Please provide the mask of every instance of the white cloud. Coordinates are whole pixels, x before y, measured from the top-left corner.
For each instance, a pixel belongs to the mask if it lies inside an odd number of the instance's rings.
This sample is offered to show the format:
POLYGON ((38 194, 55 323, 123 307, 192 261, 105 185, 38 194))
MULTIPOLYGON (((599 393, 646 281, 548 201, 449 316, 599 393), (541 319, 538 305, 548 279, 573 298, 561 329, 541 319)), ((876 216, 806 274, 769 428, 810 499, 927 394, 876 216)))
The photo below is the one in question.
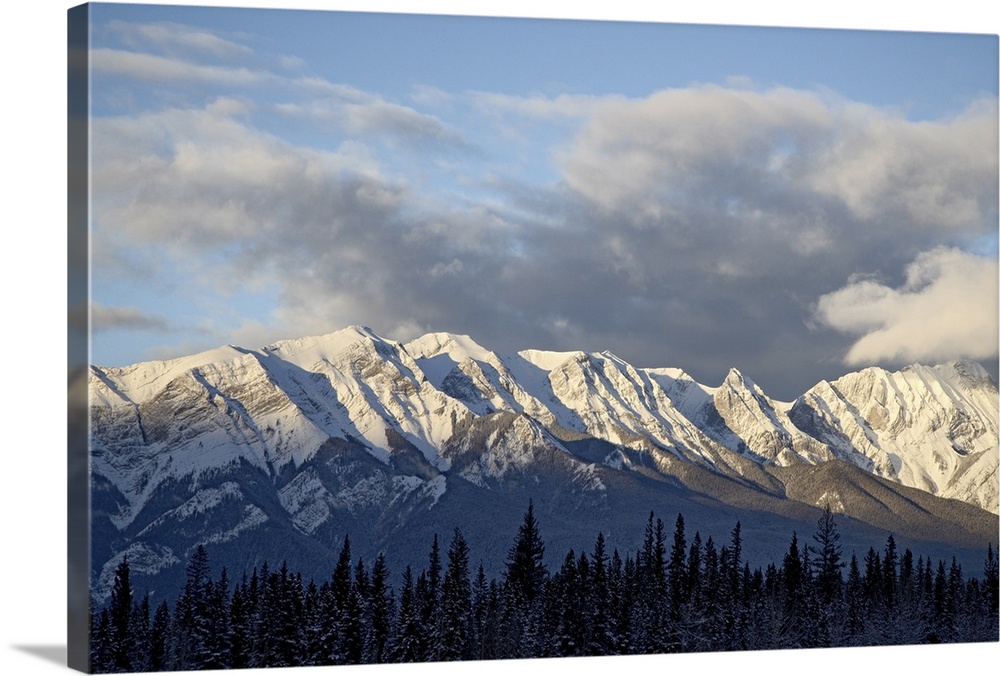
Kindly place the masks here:
POLYGON ((156 55, 106 48, 98 48, 90 50, 90 66, 96 72, 129 77, 156 82, 196 82, 214 85, 244 86, 257 85, 269 78, 266 74, 244 68, 237 68, 197 64, 156 55))
POLYGON ((561 94, 554 97, 548 97, 540 95, 526 96, 518 96, 489 92, 470 92, 468 95, 473 105, 484 113, 511 113, 521 116, 543 119, 582 118, 591 114, 595 108, 605 105, 610 101, 627 101, 624 97, 609 95, 600 96, 561 94))
POLYGON ((679 200, 688 201, 708 182, 718 185, 741 173, 766 174, 776 155, 800 147, 823 126, 828 111, 816 95, 786 89, 765 93, 708 86, 662 91, 640 100, 610 99, 595 107, 590 120, 567 150, 562 163, 568 185, 608 210, 636 209, 638 213, 659 217, 679 200))
POLYGON ((342 130, 352 135, 367 139, 385 141, 392 138, 414 146, 422 147, 432 143, 439 149, 465 148, 466 143, 458 132, 433 116, 422 113, 412 108, 393 103, 381 98, 368 95, 353 89, 329 83, 323 85, 311 79, 305 87, 316 90, 314 97, 299 103, 285 102, 274 105, 276 111, 297 122, 305 121, 325 131, 342 130))
MULTIPOLYGON (((272 104, 275 110, 289 117, 308 120, 324 132, 339 130, 371 139, 391 137, 413 145, 434 144, 440 148, 464 148, 465 144, 459 133, 434 117, 351 86, 332 82, 313 75, 283 75, 261 68, 238 67, 199 62, 195 57, 206 53, 221 57, 242 47, 204 32, 182 38, 169 26, 128 26, 151 39, 147 33, 154 33, 158 45, 182 46, 185 39, 203 47, 194 51, 166 49, 167 55, 105 47, 90 49, 90 67, 98 74, 120 76, 146 82, 180 85, 184 84, 231 88, 248 96, 259 96, 263 90, 291 99, 272 104)), ((280 71, 302 70, 288 57, 277 57, 273 64, 280 71)), ((246 55, 253 55, 246 47, 246 55)))
POLYGON ((845 362, 853 366, 883 362, 940 361, 962 357, 980 359, 997 357, 1000 337, 1000 321, 998 317, 998 260, 943 247, 920 254, 906 270, 906 281, 900 288, 894 289, 871 279, 854 280, 842 289, 822 296, 817 304, 816 319, 839 331, 860 336, 845 355, 845 362))
MULTIPOLYGON (((933 122, 914 122, 884 110, 809 91, 782 89, 759 91, 706 85, 660 91, 644 99, 611 98, 590 104, 588 121, 561 155, 561 165, 567 184, 587 199, 605 209, 648 223, 693 207, 740 203, 755 207, 771 196, 778 205, 790 202, 837 203, 857 220, 905 220, 914 228, 949 229, 980 227, 996 214, 997 180, 997 107, 995 98, 974 103, 962 116, 933 122)), ((545 110, 532 99, 525 99, 523 109, 545 110)), ((548 106, 560 110, 559 100, 551 100, 548 106)))
POLYGON ((414 141, 430 140, 434 142, 452 144, 460 146, 462 142, 459 135, 447 129, 441 121, 433 117, 418 112, 414 109, 380 100, 375 100, 363 104, 342 106, 342 112, 346 113, 345 117, 348 129, 359 134, 391 134, 403 139, 414 141))
POLYGON ((995 213, 998 156, 997 109, 994 101, 973 105, 966 114, 957 118, 932 122, 913 122, 881 113, 866 106, 854 105, 830 121, 837 125, 831 139, 818 148, 814 162, 807 169, 807 185, 819 193, 839 198, 860 218, 877 218, 885 214, 899 213, 915 223, 958 229, 981 220, 985 214, 995 213))
MULTIPOLYGON (((296 222, 286 213, 297 204, 323 205, 330 188, 345 174, 377 181, 378 168, 350 146, 345 153, 320 151, 293 145, 249 126, 240 119, 246 110, 239 102, 221 98, 203 109, 169 110, 123 118, 100 118, 93 121, 95 215, 101 226, 114 229, 117 237, 128 236, 137 241, 160 241, 167 246, 203 248, 227 242, 256 241, 296 222)), ((392 199, 392 188, 376 184, 358 187, 357 201, 384 204, 392 199)))
POLYGON ((130 46, 144 44, 158 49, 169 54, 189 57, 194 53, 205 55, 224 60, 231 60, 239 58, 252 57, 254 53, 249 47, 220 37, 197 27, 168 22, 139 24, 117 20, 109 23, 108 28, 130 46))

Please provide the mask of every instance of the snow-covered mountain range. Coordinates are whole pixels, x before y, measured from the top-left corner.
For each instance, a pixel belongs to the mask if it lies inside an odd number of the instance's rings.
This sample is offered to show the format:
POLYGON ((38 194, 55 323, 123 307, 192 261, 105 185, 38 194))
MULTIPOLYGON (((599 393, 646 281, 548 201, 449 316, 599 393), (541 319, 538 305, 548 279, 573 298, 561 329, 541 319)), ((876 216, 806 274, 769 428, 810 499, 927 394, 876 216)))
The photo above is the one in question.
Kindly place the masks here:
POLYGON ((509 520, 488 514, 497 509, 517 522, 526 496, 546 506, 560 538, 589 537, 652 509, 685 510, 708 525, 743 518, 767 533, 813 519, 816 508, 829 505, 857 525, 858 538, 866 528, 903 532, 920 541, 977 546, 995 534, 998 505, 998 386, 976 362, 962 361, 934 366, 914 365, 893 373, 874 367, 817 385, 792 402, 776 402, 734 368, 717 388, 700 384, 678 368, 637 368, 610 353, 526 351, 498 355, 465 336, 434 332, 405 344, 386 339, 361 326, 328 335, 285 341, 258 350, 228 346, 184 358, 115 368, 91 367, 91 462, 94 521, 93 573, 99 588, 127 552, 134 570, 149 577, 181 567, 187 551, 199 541, 215 544, 235 566, 290 552, 305 567, 322 563, 347 530, 363 530, 362 545, 422 548, 421 532, 461 525, 502 554, 509 534, 490 545, 490 525, 509 520))

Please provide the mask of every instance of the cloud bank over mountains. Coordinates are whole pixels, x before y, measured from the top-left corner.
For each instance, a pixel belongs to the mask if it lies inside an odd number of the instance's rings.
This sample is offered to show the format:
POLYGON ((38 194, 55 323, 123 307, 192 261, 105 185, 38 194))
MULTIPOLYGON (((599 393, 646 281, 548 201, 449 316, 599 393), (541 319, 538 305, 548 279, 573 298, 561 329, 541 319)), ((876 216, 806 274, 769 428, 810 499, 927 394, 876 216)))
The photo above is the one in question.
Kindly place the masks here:
POLYGON ((169 23, 134 23, 111 21, 91 56, 96 91, 93 148, 95 298, 109 326, 95 360, 135 361, 226 343, 259 344, 363 323, 399 341, 439 329, 472 335, 498 348, 610 349, 635 364, 682 364, 703 382, 717 382, 735 365, 780 396, 857 365, 997 357, 997 97, 986 94, 934 120, 909 120, 903 111, 850 100, 830 90, 757 85, 743 80, 663 88, 640 97, 614 93, 450 91, 416 81, 407 96, 395 97, 331 79, 294 54, 266 52, 264 38, 169 23))

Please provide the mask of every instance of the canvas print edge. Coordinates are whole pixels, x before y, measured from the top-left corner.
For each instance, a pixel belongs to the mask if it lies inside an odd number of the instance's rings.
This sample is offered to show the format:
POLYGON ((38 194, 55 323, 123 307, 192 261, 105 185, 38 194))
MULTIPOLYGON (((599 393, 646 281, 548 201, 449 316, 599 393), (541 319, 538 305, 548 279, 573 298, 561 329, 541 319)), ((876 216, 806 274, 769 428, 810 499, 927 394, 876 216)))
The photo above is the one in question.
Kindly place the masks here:
MULTIPOLYGON (((70 622, 69 631, 71 636, 79 632, 81 625, 74 618, 79 611, 79 599, 74 599, 74 574, 86 569, 87 559, 85 549, 80 547, 79 536, 80 531, 73 527, 74 520, 87 511, 79 509, 80 505, 86 505, 88 497, 70 490, 70 554, 71 558, 70 573, 70 622)), ((80 409, 72 403, 78 399, 81 392, 80 386, 84 381, 73 381, 73 364, 86 366, 86 358, 81 362, 73 358, 74 350, 86 349, 86 342, 89 338, 89 333, 80 341, 73 342, 72 337, 74 326, 79 327, 79 306, 74 306, 71 301, 70 314, 70 362, 71 367, 69 391, 70 449, 69 467, 72 476, 79 473, 80 462, 80 454, 74 454, 74 429, 78 429, 81 421, 79 417, 80 409)), ((70 193, 71 211, 69 228, 71 240, 74 232, 74 223, 85 223, 72 215, 72 207, 75 181, 79 182, 79 176, 73 176, 73 162, 74 152, 71 146, 70 153, 70 193)), ((74 268, 72 260, 70 266, 70 288, 79 290, 79 281, 86 276, 86 266, 74 268)), ((73 657, 76 651, 71 650, 70 660, 72 665, 78 658, 73 657)), ((70 117, 70 126, 74 125, 72 111, 70 117)), ((70 34, 72 43, 73 30, 71 25, 70 34)), ((71 54, 71 71, 73 67, 73 55, 71 54)), ((71 112, 73 108, 73 98, 71 93, 71 112)), ((75 249, 71 246, 71 258, 75 249)), ((76 68, 81 63, 76 61, 76 68)), ((71 639, 71 647, 75 643, 71 639)))

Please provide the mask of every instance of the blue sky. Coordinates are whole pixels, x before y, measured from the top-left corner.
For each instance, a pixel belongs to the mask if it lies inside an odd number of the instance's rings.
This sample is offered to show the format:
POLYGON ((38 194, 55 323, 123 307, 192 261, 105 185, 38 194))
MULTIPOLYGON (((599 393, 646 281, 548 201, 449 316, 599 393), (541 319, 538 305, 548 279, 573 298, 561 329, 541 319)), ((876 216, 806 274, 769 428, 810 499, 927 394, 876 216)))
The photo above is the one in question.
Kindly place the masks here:
POLYGON ((527 348, 610 350, 639 366, 680 366, 713 385, 734 365, 776 396, 792 397, 819 380, 870 364, 893 366, 968 357, 995 364, 997 348, 997 36, 710 26, 93 4, 92 8, 93 362, 108 365, 175 356, 229 342, 251 346, 360 323, 401 341, 436 329, 464 333, 498 351, 527 348))
POLYGON ((634 21, 556 20, 336 12, 217 8, 190 8, 147 5, 124 5, 97 9, 126 22, 190 23, 245 43, 262 57, 294 56, 303 60, 316 75, 395 98, 407 98, 415 87, 430 86, 449 91, 485 89, 506 94, 549 93, 647 95, 664 88, 748 78, 762 86, 780 85, 799 88, 826 87, 854 100, 904 108, 908 117, 929 118, 956 112, 982 93, 996 94, 996 39, 989 35, 873 31, 803 30, 778 27, 733 27, 689 24, 671 25, 634 21))

